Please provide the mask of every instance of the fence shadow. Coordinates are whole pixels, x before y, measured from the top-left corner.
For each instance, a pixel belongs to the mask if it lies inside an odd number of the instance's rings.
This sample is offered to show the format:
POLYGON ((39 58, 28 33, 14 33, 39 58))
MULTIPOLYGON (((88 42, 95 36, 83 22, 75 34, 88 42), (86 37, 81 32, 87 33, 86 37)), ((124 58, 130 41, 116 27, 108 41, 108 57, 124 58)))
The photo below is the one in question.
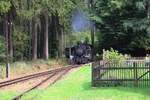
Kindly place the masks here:
POLYGON ((149 96, 150 98, 150 87, 119 87, 121 86, 115 87, 93 87, 91 86, 91 82, 85 82, 82 86, 85 91, 97 91, 97 90, 102 92, 107 90, 110 91, 110 90, 113 91, 114 90, 115 91, 126 92, 131 93, 140 94, 144 96, 149 96))

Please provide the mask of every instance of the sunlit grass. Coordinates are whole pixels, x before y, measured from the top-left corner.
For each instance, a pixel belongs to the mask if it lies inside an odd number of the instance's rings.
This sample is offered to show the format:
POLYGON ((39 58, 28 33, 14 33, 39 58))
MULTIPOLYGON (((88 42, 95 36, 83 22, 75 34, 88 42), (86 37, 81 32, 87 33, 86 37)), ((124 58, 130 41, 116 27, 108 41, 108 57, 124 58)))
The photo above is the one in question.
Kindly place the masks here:
POLYGON ((95 88, 91 87, 91 69, 88 65, 87 67, 79 68, 81 69, 76 72, 69 75, 69 76, 62 80, 58 82, 54 85, 44 90, 35 90, 25 95, 22 99, 23 100, 150 100, 150 89, 148 88, 134 88, 116 87, 103 87, 95 88))
POLYGON ((1 88, 0 90, 0 100, 12 100, 12 96, 13 97, 19 93, 12 91, 3 91, 1 88))

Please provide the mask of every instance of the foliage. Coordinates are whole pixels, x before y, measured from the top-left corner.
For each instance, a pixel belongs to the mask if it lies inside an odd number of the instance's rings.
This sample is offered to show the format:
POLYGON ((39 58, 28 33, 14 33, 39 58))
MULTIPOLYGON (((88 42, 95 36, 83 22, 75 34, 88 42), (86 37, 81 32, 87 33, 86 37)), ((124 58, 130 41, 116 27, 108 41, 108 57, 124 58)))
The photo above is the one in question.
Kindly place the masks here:
POLYGON ((26 56, 24 56, 26 52, 28 49, 29 45, 28 41, 30 38, 28 34, 29 33, 27 33, 16 27, 15 28, 13 34, 13 39, 14 53, 14 55, 15 53, 14 58, 18 60, 18 59, 22 59, 26 56))
POLYGON ((120 53, 116 50, 115 51, 112 47, 109 52, 109 50, 104 51, 106 50, 103 51, 103 60, 106 60, 116 64, 116 63, 120 63, 121 61, 125 60, 125 57, 120 53))
MULTIPOLYGON (((12 18, 9 16, 12 10, 10 9, 14 8, 13 11, 13 17, 16 17, 12 20, 13 26, 13 32, 12 37, 13 35, 14 57, 16 59, 14 60, 22 58, 20 59, 26 58, 26 55, 24 54, 28 53, 29 57, 31 57, 31 49, 32 47, 31 42, 33 26, 32 21, 33 21, 35 17, 39 20, 36 22, 39 25, 37 29, 38 31, 38 35, 40 35, 41 27, 43 23, 40 21, 42 21, 41 17, 43 14, 47 14, 48 16, 49 22, 49 28, 48 30, 49 34, 53 34, 53 36, 52 38, 57 38, 57 39, 54 39, 57 41, 59 34, 62 34, 60 33, 63 29, 64 33, 64 34, 71 33, 71 19, 73 10, 82 6, 83 6, 84 2, 84 0, 75 0, 77 1, 69 0, 1 0, 0 3, 0 16, 4 21, 4 14, 10 17, 7 18, 12 18), (14 13, 15 11, 15 15, 14 13)), ((56 49, 51 44, 48 49, 52 48, 56 49)), ((42 43, 42 41, 38 41, 38 43, 42 43)), ((2 25, 3 22, 1 21, 0 25, 2 25)), ((43 53, 40 51, 39 49, 38 52, 43 53)), ((48 40, 51 42, 54 42, 50 40, 48 40)))
POLYGON ((5 13, 9 11, 10 10, 11 4, 9 0, 1 0, 0 3, 0 13, 5 13))
POLYGON ((90 40, 91 42, 90 36, 90 32, 88 31, 84 31, 86 32, 75 32, 69 35, 68 34, 66 41, 67 39, 67 46, 70 46, 78 44, 77 43, 77 42, 81 42, 88 41, 86 42, 91 43, 90 40))
POLYGON ((0 36, 0 62, 4 61, 5 57, 5 46, 4 37, 0 36))
POLYGON ((104 49, 108 49, 112 47, 120 52, 125 53, 129 53, 133 55, 134 56, 144 56, 144 53, 150 50, 149 45, 150 45, 149 40, 150 39, 149 34, 149 25, 150 19, 149 21, 150 15, 150 4, 149 0, 96 0, 94 1, 93 2, 93 15, 92 17, 94 21, 97 28, 102 34, 99 39, 99 44, 101 48, 101 50, 104 49), (138 53, 141 49, 143 50, 140 54, 138 53))
MULTIPOLYGON (((7 16, 12 10, 15 18, 12 19, 14 31, 13 33, 14 47, 14 58, 24 58, 26 57, 25 53, 31 53, 31 47, 32 49, 31 40, 31 36, 33 29, 33 24, 32 22, 36 16, 37 20, 38 19, 36 23, 38 23, 38 37, 43 32, 40 32, 42 24, 41 16, 47 13, 49 21, 48 20, 49 26, 48 30, 49 36, 49 49, 58 49, 54 51, 59 51, 57 46, 53 46, 52 44, 57 44, 61 43, 60 39, 61 37, 61 33, 63 33, 67 40, 61 40, 67 42, 63 43, 69 45, 74 45, 78 41, 84 40, 86 37, 90 42, 90 32, 82 32, 77 34, 72 31, 71 23, 73 14, 75 11, 79 9, 84 12, 87 17, 92 20, 97 30, 95 38, 99 40, 94 43, 96 44, 95 49, 101 53, 103 49, 108 49, 112 47, 120 52, 125 53, 130 53, 134 56, 135 55, 139 55, 139 51, 142 50, 141 55, 144 55, 144 53, 150 51, 150 46, 149 48, 150 42, 150 0, 0 0, 0 19, 3 19, 5 13, 7 16), (50 39, 54 37, 56 39, 50 39), (90 4, 88 4, 91 3, 91 7, 90 4), (58 42, 59 39, 59 43, 58 42)), ((37 51, 42 55, 42 49, 37 51)), ((38 41, 39 45, 43 41, 38 41)), ((2 26, 2 20, 0 24, 2 26)))

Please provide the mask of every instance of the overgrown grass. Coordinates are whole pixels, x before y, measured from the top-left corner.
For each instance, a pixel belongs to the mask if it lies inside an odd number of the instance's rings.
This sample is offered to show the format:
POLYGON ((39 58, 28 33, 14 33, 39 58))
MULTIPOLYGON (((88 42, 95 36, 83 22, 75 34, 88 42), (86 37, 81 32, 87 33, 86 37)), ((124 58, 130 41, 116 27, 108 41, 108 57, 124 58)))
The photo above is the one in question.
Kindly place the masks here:
MULTIPOLYGON (((15 62, 10 64, 10 77, 14 77, 19 75, 22 76, 20 75, 25 75, 37 72, 44 70, 50 69, 51 68, 63 66, 67 65, 67 63, 66 59, 54 59, 44 60, 38 59, 40 60, 30 61, 23 61, 15 62)), ((5 72, 6 72, 5 64, 0 64, 0 79, 4 79, 6 74, 5 72)))
POLYGON ((25 95, 22 99, 23 100, 150 100, 150 89, 148 88, 135 88, 117 87, 103 87, 95 88, 91 87, 91 68, 88 66, 81 68, 78 71, 67 76, 65 79, 61 80, 54 85, 44 90, 35 90, 25 95))

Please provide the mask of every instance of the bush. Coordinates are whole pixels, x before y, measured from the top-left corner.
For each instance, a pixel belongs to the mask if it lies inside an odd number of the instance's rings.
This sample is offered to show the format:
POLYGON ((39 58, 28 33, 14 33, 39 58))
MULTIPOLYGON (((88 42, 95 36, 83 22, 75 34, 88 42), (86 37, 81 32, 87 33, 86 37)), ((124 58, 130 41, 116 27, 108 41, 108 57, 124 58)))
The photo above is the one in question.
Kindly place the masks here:
POLYGON ((115 51, 112 47, 110 50, 105 50, 107 51, 103 50, 103 60, 106 60, 112 63, 119 63, 123 61, 124 59, 125 61, 125 57, 120 53, 116 50, 115 51))

